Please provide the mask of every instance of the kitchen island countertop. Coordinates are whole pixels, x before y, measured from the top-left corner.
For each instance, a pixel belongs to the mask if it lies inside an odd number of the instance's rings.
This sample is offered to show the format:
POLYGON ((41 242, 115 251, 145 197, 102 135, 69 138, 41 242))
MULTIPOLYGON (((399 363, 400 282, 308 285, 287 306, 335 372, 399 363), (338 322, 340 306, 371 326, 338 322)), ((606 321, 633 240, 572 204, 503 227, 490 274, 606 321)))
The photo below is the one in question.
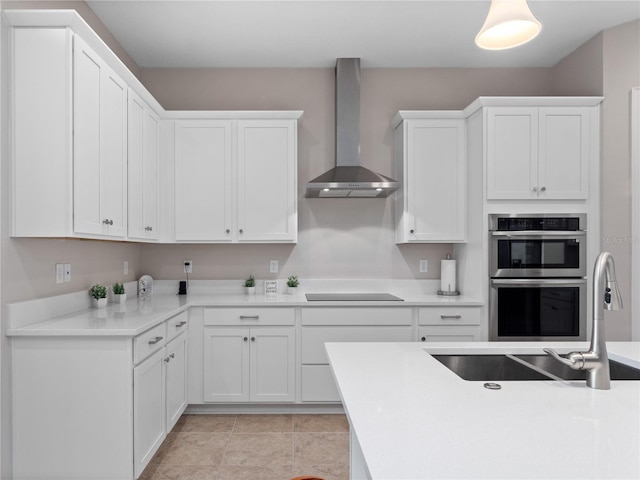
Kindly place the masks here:
MULTIPOLYGON (((426 353, 501 353, 505 352, 542 353, 542 347, 552 346, 562 352, 587 349, 588 343, 475 343, 328 343, 326 347, 354 438, 361 453, 355 469, 352 460, 352 478, 399 479, 639 479, 640 472, 640 381, 612 381, 611 390, 596 390, 585 387, 585 382, 535 381, 501 381, 502 390, 490 390, 483 387, 484 381, 464 381, 426 353)), ((608 342, 609 357, 640 368, 640 342, 608 342)))

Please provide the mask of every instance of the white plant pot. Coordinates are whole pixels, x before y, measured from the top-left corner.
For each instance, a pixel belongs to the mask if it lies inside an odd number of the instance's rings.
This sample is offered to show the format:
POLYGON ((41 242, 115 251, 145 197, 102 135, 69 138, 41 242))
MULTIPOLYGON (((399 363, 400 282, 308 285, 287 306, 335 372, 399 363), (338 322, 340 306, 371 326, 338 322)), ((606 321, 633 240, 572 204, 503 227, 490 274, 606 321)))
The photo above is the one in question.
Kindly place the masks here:
POLYGON ((113 302, 118 304, 122 304, 126 302, 127 294, 125 293, 123 294, 114 294, 113 297, 113 302))
POLYGON ((105 308, 107 304, 107 298, 102 298, 98 299, 92 298, 93 306, 96 308, 105 308))
POLYGON ((255 288, 257 287, 245 287, 245 293, 248 295, 254 295, 255 293, 255 288))
POLYGON ((288 286, 288 294, 291 295, 296 295, 298 291, 298 287, 292 287, 288 286))

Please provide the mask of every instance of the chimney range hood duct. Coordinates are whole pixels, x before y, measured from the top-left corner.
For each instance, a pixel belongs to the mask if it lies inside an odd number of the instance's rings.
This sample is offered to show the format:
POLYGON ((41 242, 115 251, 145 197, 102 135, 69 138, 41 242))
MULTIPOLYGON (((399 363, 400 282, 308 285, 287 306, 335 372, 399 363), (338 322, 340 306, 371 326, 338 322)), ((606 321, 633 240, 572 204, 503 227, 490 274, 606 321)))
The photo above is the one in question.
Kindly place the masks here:
POLYGON ((335 107, 336 117, 335 121, 336 129, 336 166, 308 183, 306 193, 306 198, 374 198, 387 197, 399 187, 399 182, 360 166, 360 58, 338 58, 336 64, 336 89, 335 107))

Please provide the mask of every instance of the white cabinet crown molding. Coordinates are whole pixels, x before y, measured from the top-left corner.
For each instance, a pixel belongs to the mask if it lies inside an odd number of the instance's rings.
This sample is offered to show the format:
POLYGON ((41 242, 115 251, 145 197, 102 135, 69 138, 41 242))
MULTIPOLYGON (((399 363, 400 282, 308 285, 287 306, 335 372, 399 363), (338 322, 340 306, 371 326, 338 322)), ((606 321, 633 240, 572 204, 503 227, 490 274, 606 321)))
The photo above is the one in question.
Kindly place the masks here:
POLYGON ((161 114, 165 110, 160 104, 148 91, 140 81, 91 27, 75 10, 55 9, 32 10, 28 9, 23 10, 19 9, 13 10, 3 10, 3 16, 10 27, 39 27, 68 28, 80 36, 86 44, 107 63, 122 79, 130 87, 147 102, 152 109, 161 114))
POLYGON ((567 107, 571 106, 575 107, 582 106, 595 106, 600 104, 604 99, 604 97, 596 96, 530 96, 516 96, 506 97, 498 96, 486 97, 480 96, 463 110, 463 117, 467 118, 481 108, 491 106, 523 106, 539 107, 552 106, 556 107, 560 106, 567 107))
POLYGON ((394 117, 391 122, 391 126, 394 130, 403 120, 420 119, 464 119, 463 110, 400 110, 394 117))
POLYGON ((171 110, 169 111, 164 111, 163 118, 167 120, 197 119, 220 120, 242 120, 265 119, 273 120, 284 119, 297 120, 301 119, 304 111, 300 110, 250 111, 219 111, 203 110, 193 111, 171 110))

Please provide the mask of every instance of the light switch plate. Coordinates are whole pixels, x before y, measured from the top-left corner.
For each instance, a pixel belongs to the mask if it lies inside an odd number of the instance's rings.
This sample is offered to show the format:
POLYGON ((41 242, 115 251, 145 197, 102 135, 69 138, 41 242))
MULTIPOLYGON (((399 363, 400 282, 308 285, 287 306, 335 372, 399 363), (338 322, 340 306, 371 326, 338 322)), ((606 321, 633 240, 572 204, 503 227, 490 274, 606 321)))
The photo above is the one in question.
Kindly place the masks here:
POLYGON ((421 259, 419 262, 419 272, 422 273, 427 273, 428 271, 428 260, 424 259, 421 259))
POLYGON ((56 283, 63 283, 64 281, 64 264, 59 263, 55 265, 56 267, 56 283))
POLYGON ((270 260, 269 269, 270 273, 278 273, 279 267, 278 260, 270 260))

